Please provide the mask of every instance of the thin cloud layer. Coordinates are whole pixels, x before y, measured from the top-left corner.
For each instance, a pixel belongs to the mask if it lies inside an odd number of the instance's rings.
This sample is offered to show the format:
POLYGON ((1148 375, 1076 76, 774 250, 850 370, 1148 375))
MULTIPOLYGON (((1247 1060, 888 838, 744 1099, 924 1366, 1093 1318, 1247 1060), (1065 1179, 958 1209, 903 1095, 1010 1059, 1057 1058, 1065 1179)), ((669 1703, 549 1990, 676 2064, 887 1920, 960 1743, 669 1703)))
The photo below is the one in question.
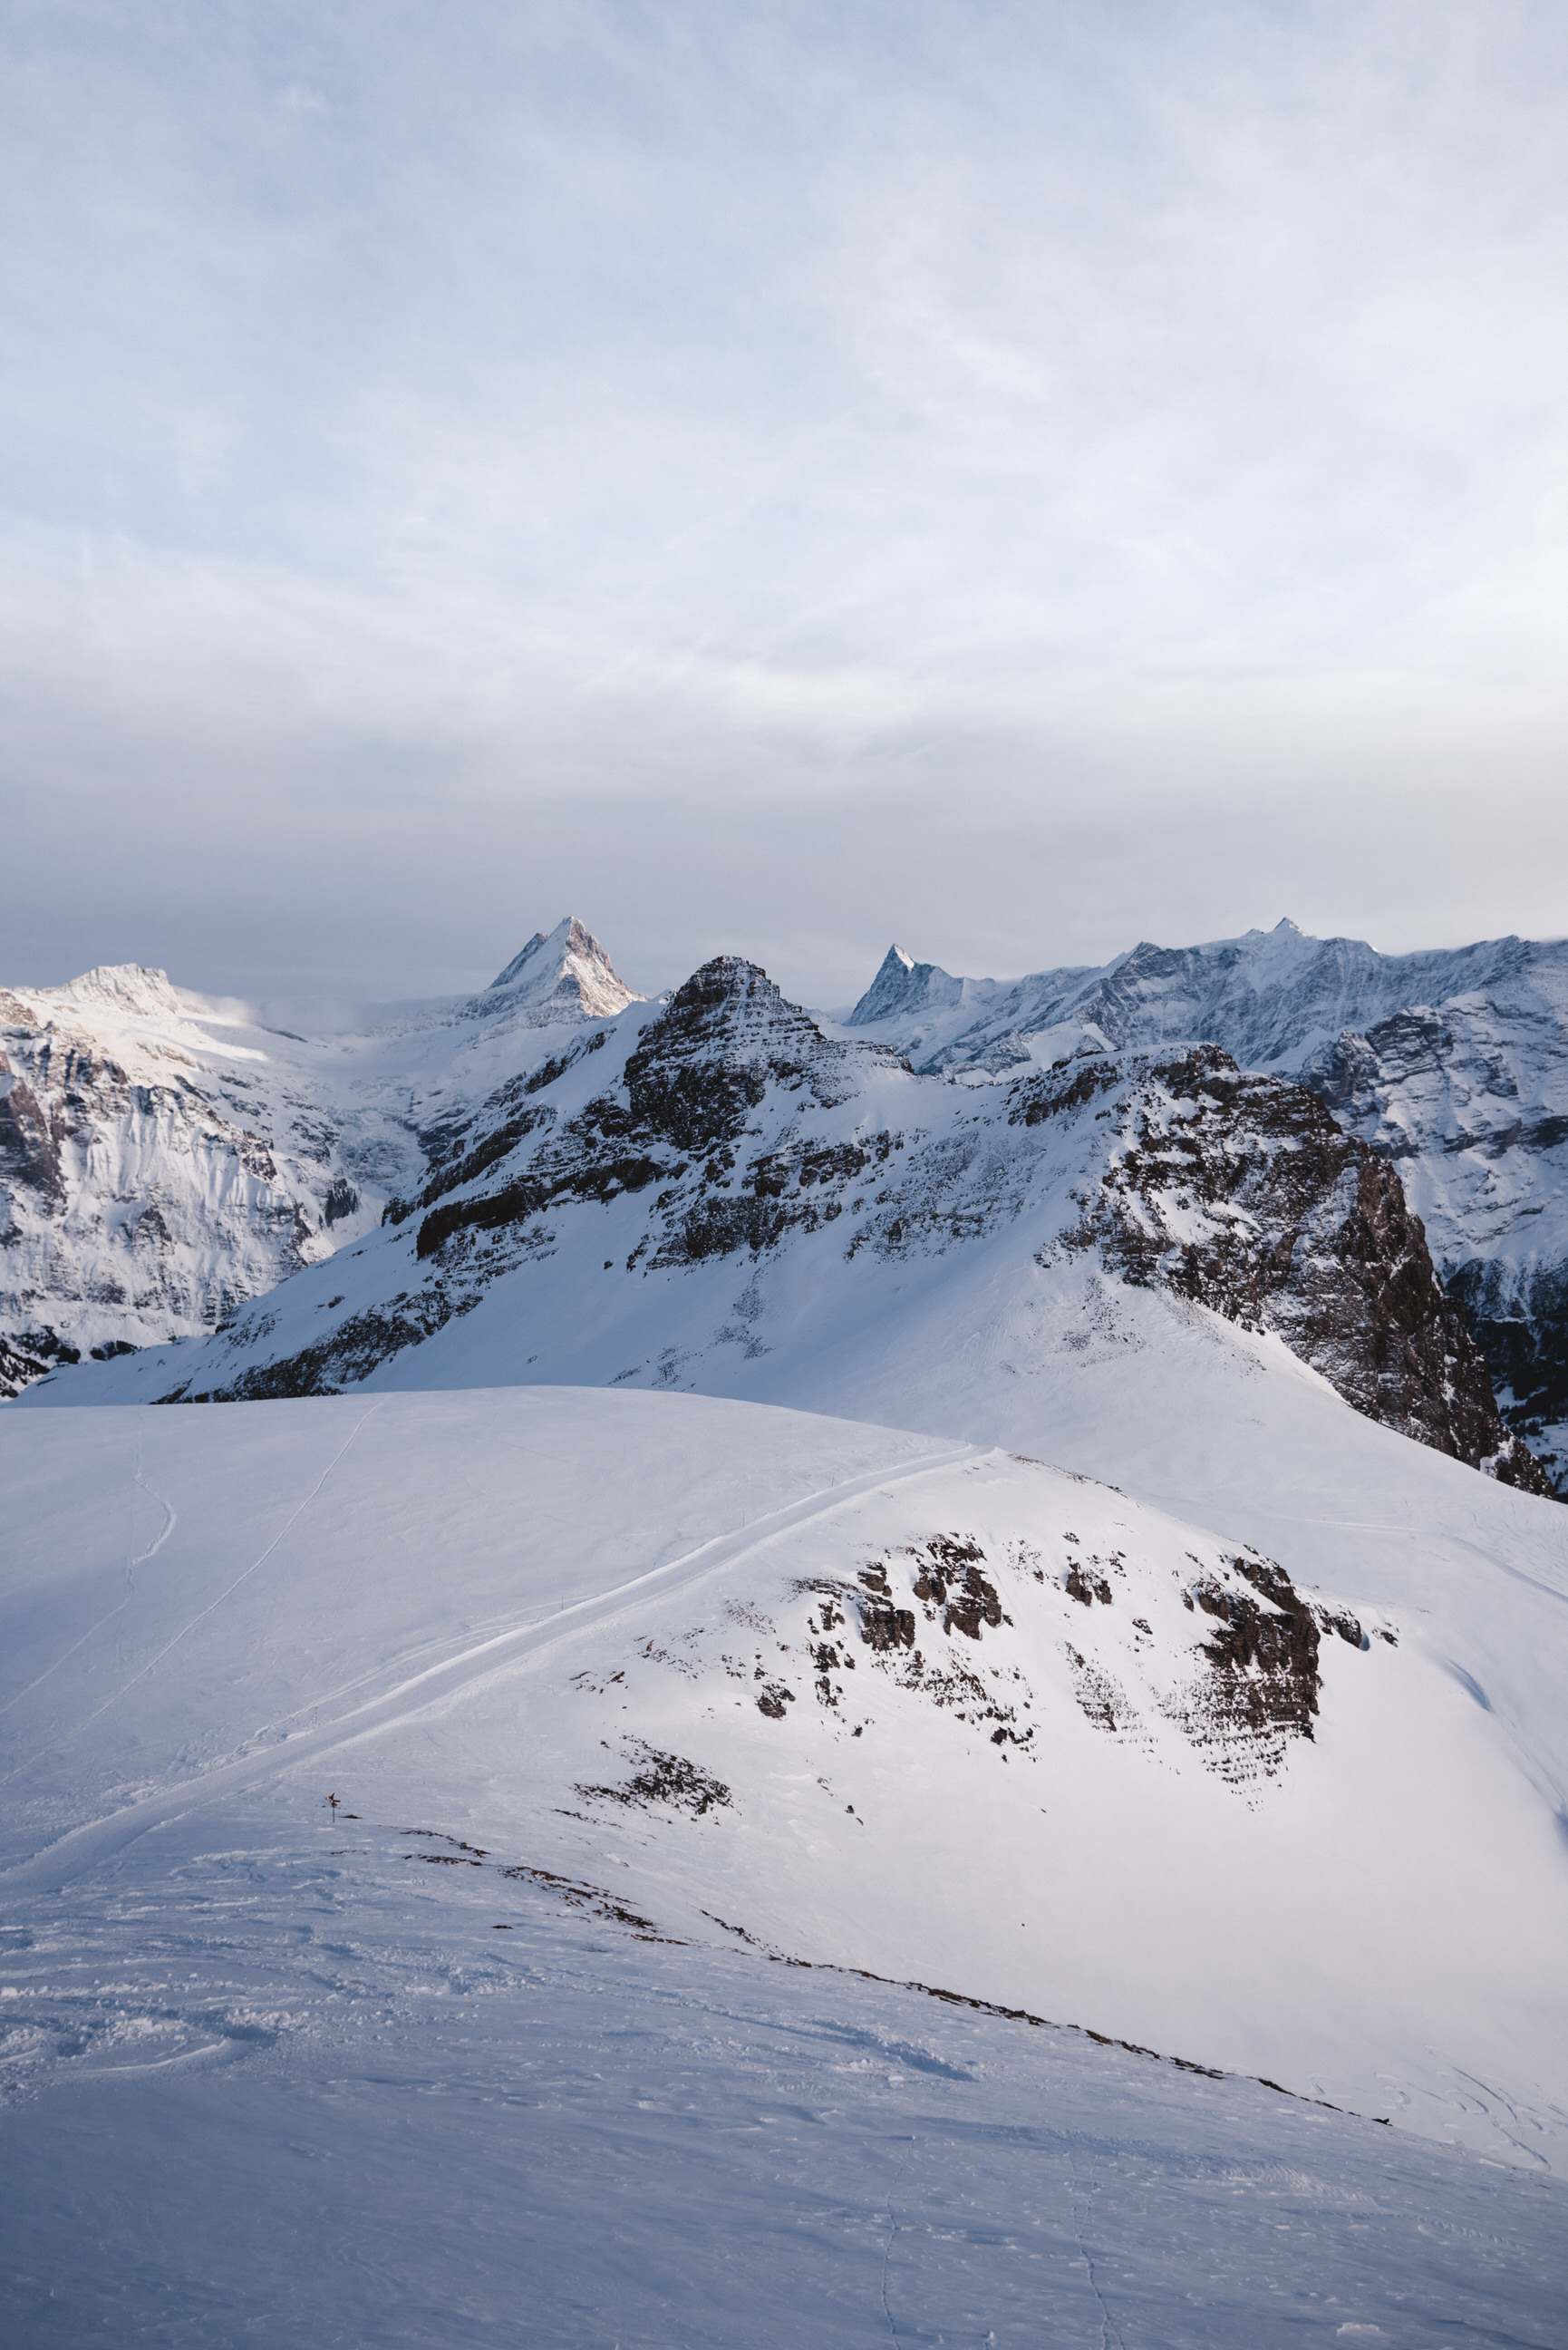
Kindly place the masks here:
POLYGON ((643 984, 678 975, 712 945, 744 944, 818 1000, 854 993, 892 930, 950 964, 1004 971, 1275 920, 1366 931, 1389 949, 1507 928, 1561 930, 1565 323, 1556 291, 1568 173, 1560 137, 1568 29, 1542 6, 768 9, 348 5, 336 11, 41 8, 11 21, 1 277, 14 332, 3 401, 7 831, 31 878, 5 975, 42 979, 120 954, 165 963, 195 984, 413 991, 479 979, 538 923, 576 905, 643 984))

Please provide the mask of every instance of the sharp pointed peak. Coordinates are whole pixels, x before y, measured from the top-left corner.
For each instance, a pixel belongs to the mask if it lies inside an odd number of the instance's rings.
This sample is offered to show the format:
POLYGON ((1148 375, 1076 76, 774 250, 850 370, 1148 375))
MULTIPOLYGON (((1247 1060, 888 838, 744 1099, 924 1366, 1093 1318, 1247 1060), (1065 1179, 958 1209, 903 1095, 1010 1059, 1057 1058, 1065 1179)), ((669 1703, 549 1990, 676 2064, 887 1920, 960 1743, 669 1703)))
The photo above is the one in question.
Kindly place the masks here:
POLYGON ((644 1000, 620 980, 605 948, 575 914, 566 914, 550 932, 536 931, 491 983, 486 997, 506 992, 524 1003, 547 1006, 562 1018, 611 1016, 630 1003, 644 1000))

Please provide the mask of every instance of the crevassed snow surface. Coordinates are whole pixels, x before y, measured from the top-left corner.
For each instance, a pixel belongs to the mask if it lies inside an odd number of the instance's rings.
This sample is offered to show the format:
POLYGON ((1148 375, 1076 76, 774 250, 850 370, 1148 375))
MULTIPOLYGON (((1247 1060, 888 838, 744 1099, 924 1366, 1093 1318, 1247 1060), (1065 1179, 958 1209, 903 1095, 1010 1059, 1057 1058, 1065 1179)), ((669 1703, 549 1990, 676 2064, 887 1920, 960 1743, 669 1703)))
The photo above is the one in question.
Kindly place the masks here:
MULTIPOLYGON (((973 1442, 690 1397, 509 1389, 223 1407, 0 1414, 6 1527, 3 1655, 6 2294, 30 2341, 473 2341, 508 2327, 566 2342, 1054 2340, 1106 2343, 1560 2340, 1568 2109, 1562 1977, 1568 1876, 1560 1832, 1563 1576, 1556 1513, 1356 1419, 1317 1383, 1215 1346, 1194 1318, 1190 1482, 1227 1492, 1229 1544, 1326 1515, 1308 1430, 1322 1409, 1345 1444, 1336 1531, 1305 1534, 1286 1564, 1366 1626, 1367 1646, 1325 1637, 1316 1730, 1275 1759, 1206 1749, 1159 1700, 1191 1663, 1182 1578, 1215 1571, 1225 1543, 1127 1494, 973 1442), (971 1641, 922 1618, 926 1680, 840 1633, 836 1669, 819 1672, 824 1602, 940 1534, 977 1544, 1006 1611, 971 1641), (1203 1425, 1203 1350, 1253 1395, 1262 1493, 1203 1425), (986 2015, 835 1969, 923 1982, 1048 2020, 986 2015), (1063 1584, 1064 1558, 1096 1562, 1112 1598, 1082 1605, 1063 1584)), ((1165 1439, 1124 1446, 1149 1484, 1184 1464, 1168 1405, 1165 1439)))

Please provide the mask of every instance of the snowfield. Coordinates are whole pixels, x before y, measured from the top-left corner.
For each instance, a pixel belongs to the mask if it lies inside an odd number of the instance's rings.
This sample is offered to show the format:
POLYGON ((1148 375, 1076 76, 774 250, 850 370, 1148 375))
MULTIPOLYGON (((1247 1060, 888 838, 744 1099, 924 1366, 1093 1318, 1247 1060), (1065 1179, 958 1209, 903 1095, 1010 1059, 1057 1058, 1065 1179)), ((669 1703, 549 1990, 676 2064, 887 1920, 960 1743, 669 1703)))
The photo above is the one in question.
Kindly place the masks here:
POLYGON ((1251 2085, 1188 2075, 1076 2037, 959 2009, 900 1989, 701 1948, 652 1946, 535 1886, 477 1870, 422 1868, 301 1814, 265 1823, 230 1814, 222 1854, 192 1836, 162 1852, 155 1905, 122 1885, 88 1925, 64 1903, 41 1913, 26 1974, 36 2027, 74 2045, 79 2078, 7 2115, 8 2303, 16 2339, 42 2345, 408 2344, 452 2350, 509 2339, 629 2350, 939 2343, 1131 2350, 1272 2350, 1274 2345, 1554 2345, 1562 2340, 1563 2188, 1251 2085))
POLYGON ((503 1388, 226 1406, 3 1412, 5 2054, 9 2302, 36 2341, 470 2341, 520 2324, 559 2342, 1039 2340, 1135 2344, 1561 2340, 1568 2124, 1563 1513, 1362 1419, 1279 1347, 1152 1293, 1032 1400, 1033 1460, 1000 1429, 916 1433, 691 1395, 503 1388), (1041 1462, 1058 1451, 1125 1490, 1041 1462))

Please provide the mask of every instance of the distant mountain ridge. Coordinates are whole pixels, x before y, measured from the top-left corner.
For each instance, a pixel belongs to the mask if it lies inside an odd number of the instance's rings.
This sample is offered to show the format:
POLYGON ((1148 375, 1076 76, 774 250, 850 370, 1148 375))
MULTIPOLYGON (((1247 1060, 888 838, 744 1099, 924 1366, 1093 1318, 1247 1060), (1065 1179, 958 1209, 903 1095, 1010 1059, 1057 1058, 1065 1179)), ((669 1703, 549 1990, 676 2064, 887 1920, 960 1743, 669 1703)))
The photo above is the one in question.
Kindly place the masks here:
POLYGON ((1568 1479, 1568 941, 1532 941, 1511 936, 1456 949, 1384 957, 1362 941, 1312 939, 1288 922, 1184 950, 1143 943, 1104 966, 1047 970, 1013 982, 957 977, 894 946, 846 1024, 905 1053, 917 1069, 995 1076, 1087 1049, 1154 1050, 1186 1040, 1216 1043, 1244 1068, 1292 1075, 1321 1096, 1346 1130, 1397 1164, 1447 1289, 1465 1305, 1512 1425, 1568 1479))
POLYGON ((1568 979, 1568 941, 1538 943, 1511 937, 1456 949, 1385 957, 1363 941, 1310 938, 1287 918, 1272 930, 1178 950, 1144 941, 1104 966, 1063 966, 1011 982, 958 977, 893 945, 846 1024, 898 1032, 896 1040, 919 1067, 971 1066, 996 1046, 1012 1044, 1015 1061, 1030 1057, 1023 1038, 1066 1025, 1097 1028, 1113 1048, 1158 1049, 1170 1042, 1216 1042, 1249 1068, 1295 1070, 1349 1030, 1357 1033, 1414 1004, 1440 1003, 1548 971, 1568 979))

